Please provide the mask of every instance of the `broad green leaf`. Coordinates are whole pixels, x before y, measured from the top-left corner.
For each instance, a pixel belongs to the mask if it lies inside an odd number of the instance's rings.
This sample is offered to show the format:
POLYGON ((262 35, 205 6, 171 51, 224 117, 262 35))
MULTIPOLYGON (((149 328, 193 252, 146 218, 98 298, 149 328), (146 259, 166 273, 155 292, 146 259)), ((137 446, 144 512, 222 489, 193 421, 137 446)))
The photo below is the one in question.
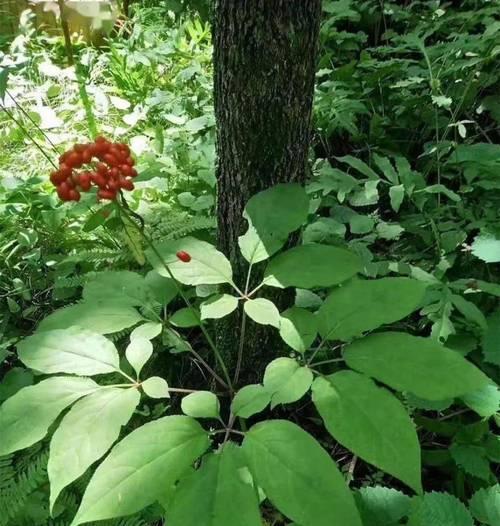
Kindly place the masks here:
POLYGON ((298 307, 292 307, 281 314, 280 327, 280 336, 291 348, 298 352, 303 353, 310 347, 316 338, 318 327, 317 317, 309 311, 298 307))
POLYGON ((198 326, 200 323, 199 318, 199 314, 191 308, 186 307, 177 311, 169 318, 169 322, 174 326, 182 328, 186 328, 198 326))
POLYGON ((404 199, 405 194, 405 190, 404 185, 397 185, 391 187, 389 191, 391 207, 396 212, 398 212, 404 199))
POLYGON ((243 444, 243 449, 257 485, 262 487, 269 500, 282 513, 302 526, 361 526, 361 521, 355 505, 353 497, 335 463, 328 454, 313 437, 292 422, 281 420, 261 422, 252 427, 246 435, 243 444))
POLYGON ((361 215, 355 215, 349 219, 350 230, 352 234, 366 234, 372 231, 375 225, 375 221, 372 217, 361 215))
POLYGON ((333 290, 319 310, 319 331, 323 338, 347 341, 365 332, 399 320, 409 315, 421 305, 426 288, 425 284, 416 280, 400 277, 402 278, 385 278, 374 280, 354 280, 333 290))
POLYGON ((135 337, 126 348, 125 354, 128 362, 134 369, 138 378, 143 367, 151 357, 153 353, 153 346, 147 338, 135 337))
POLYGON ((347 164, 356 170, 370 179, 378 180, 380 178, 378 174, 363 161, 350 155, 347 155, 342 157, 336 157, 337 160, 347 164))
POLYGON ((414 503, 413 510, 407 526, 473 526, 473 520, 469 512, 462 502, 455 497, 445 493, 432 492, 426 494, 414 503))
POLYGON ((82 475, 91 465, 105 454, 119 436, 121 429, 130 419, 140 400, 140 392, 136 389, 106 388, 97 391, 79 400, 63 418, 50 443, 50 454, 48 464, 48 474, 50 482, 50 506, 52 511, 59 494, 64 488, 82 475))
POLYGON ((474 517, 481 523, 490 526, 498 526, 500 523, 500 484, 496 484, 496 485, 486 488, 479 489, 472 497, 469 502, 469 508, 474 517))
POLYGON ((482 331, 487 330, 487 323, 485 318, 483 314, 479 308, 473 303, 465 299, 459 295, 453 294, 451 297, 451 301, 458 311, 468 320, 478 325, 482 331))
POLYGON ((309 199, 303 187, 297 184, 279 184, 255 195, 247 203, 243 215, 249 224, 248 231, 239 238, 239 244, 243 257, 250 263, 254 264, 269 258, 283 246, 287 240, 290 233, 298 229, 306 221, 309 210, 309 199))
POLYGON ((326 245, 311 244, 295 247, 278 255, 271 260, 265 272, 264 279, 266 285, 283 288, 290 287, 296 287, 308 289, 320 287, 329 287, 340 283, 352 277, 358 272, 362 270, 362 262, 358 255, 345 249, 326 245))
POLYGON ((362 488, 355 494, 356 502, 365 526, 394 526, 400 524, 400 520, 405 517, 410 513, 411 505, 411 498, 403 493, 394 489, 380 486, 362 488))
POLYGON ((483 234, 477 236, 474 240, 472 244, 472 254, 483 261, 487 263, 495 263, 500 262, 500 241, 494 237, 490 235, 481 235, 483 234))
POLYGON ((220 294, 211 297, 202 303, 200 307, 201 315, 201 319, 219 319, 226 316, 235 310, 238 306, 238 298, 235 297, 228 294, 220 294))
POLYGON ((451 456, 457 465, 461 467, 465 472, 478 478, 488 481, 490 480, 491 474, 489 461, 484 447, 471 444, 465 444, 453 443, 449 449, 451 456))
POLYGON ((279 328, 280 324, 280 314, 276 306, 271 301, 264 298, 259 298, 255 299, 251 299, 244 302, 244 309, 247 315, 255 322, 264 325, 270 325, 279 328))
POLYGON ((158 336, 162 332, 163 328, 162 323, 156 322, 147 322, 137 327, 131 332, 130 337, 131 340, 138 339, 144 339, 151 340, 158 336))
POLYGON ((347 347, 344 353, 344 358, 349 366, 374 378, 399 391, 408 391, 423 399, 440 400, 462 396, 492 383, 481 371, 455 351, 446 348, 433 339, 412 336, 402 332, 385 332, 368 336, 356 341, 347 347))
POLYGON ((496 385, 490 384, 484 387, 466 394, 461 397, 464 403, 482 417, 488 418, 500 412, 500 390, 496 385))
POLYGON ((254 488, 242 479, 240 472, 244 464, 241 454, 240 448, 233 443, 226 443, 221 451, 207 455, 199 469, 181 481, 178 489, 173 496, 172 504, 167 513, 167 519, 169 526, 262 526, 259 508, 259 503, 254 488))
POLYGON ((66 329, 73 326, 77 326, 85 328, 91 328, 93 332, 101 334, 111 334, 129 328, 144 319, 135 308, 125 305, 96 301, 84 302, 57 310, 44 319, 38 327, 38 332, 59 329, 66 329))
POLYGON ((300 366, 298 362, 290 358, 282 357, 276 359, 269 363, 265 370, 263 383, 265 388, 271 396, 271 409, 280 404, 293 403, 301 398, 310 389, 313 379, 313 372, 307 367, 300 366))
POLYGON ((399 177, 391 162, 387 157, 383 157, 378 155, 374 152, 373 157, 374 162, 390 183, 395 185, 399 183, 399 177))
POLYGON ((352 371, 341 371, 326 377, 317 377, 312 386, 313 401, 321 416, 329 433, 341 444, 365 461, 370 463, 403 481, 418 493, 422 493, 421 474, 420 447, 415 427, 403 405, 386 389, 378 387, 371 379, 352 371))
POLYGON ((487 328, 483 335, 482 344, 483 353, 485 361, 496 365, 500 366, 500 310, 497 310, 487 318, 487 328))
POLYGON ((170 398, 168 383, 162 378, 157 376, 153 376, 142 382, 141 386, 145 394, 151 398, 170 398))
POLYGON ((0 406, 0 427, 1 431, 0 456, 6 455, 13 452, 30 446, 42 439, 46 434, 49 427, 63 410, 80 398, 100 388, 93 380, 87 378, 67 377, 53 377, 31 386, 22 389, 0 406))
POLYGON ((263 385, 259 384, 253 384, 242 387, 236 394, 231 405, 231 412, 236 416, 243 418, 249 418, 255 414, 259 413, 264 410, 271 401, 271 395, 263 385))
POLYGON ((220 404, 218 398, 214 393, 207 391, 197 391, 199 392, 191 393, 183 398, 181 404, 182 411, 187 415, 196 418, 219 418, 220 404))
POLYGON ((13 367, 4 375, 2 380, 0 383, 0 403, 17 393, 21 389, 28 386, 33 385, 34 379, 34 375, 30 370, 19 367, 13 367))
POLYGON ((168 488, 173 485, 193 462, 204 453, 210 444, 208 435, 196 421, 186 416, 167 416, 146 424, 133 431, 114 447, 95 472, 87 488, 78 512, 71 526, 76 526, 89 522, 118 517, 134 513, 157 501, 168 488))
POLYGON ((154 298, 157 301, 162 305, 167 305, 178 295, 178 286, 172 278, 161 275, 153 269, 145 276, 145 282, 154 298))
POLYGON ((75 326, 67 329, 38 332, 20 342, 17 347, 19 357, 26 366, 46 374, 66 373, 90 376, 99 374, 112 373, 119 370, 119 358, 118 353, 113 343, 102 335, 75 326))
POLYGON ((163 259, 161 261, 151 249, 146 252, 148 259, 158 273, 163 276, 170 277, 163 263, 167 265, 175 279, 184 284, 191 285, 232 283, 232 270, 231 265, 227 258, 211 244, 192 237, 187 237, 173 241, 165 241, 156 245, 156 249, 163 259), (192 257, 189 262, 180 261, 176 254, 180 251, 186 252, 192 257))
POLYGON ((128 271, 105 271, 98 274, 85 284, 82 295, 84 300, 90 302, 99 300, 109 302, 116 301, 123 305, 139 307, 147 302, 147 286, 142 276, 134 272, 128 271))

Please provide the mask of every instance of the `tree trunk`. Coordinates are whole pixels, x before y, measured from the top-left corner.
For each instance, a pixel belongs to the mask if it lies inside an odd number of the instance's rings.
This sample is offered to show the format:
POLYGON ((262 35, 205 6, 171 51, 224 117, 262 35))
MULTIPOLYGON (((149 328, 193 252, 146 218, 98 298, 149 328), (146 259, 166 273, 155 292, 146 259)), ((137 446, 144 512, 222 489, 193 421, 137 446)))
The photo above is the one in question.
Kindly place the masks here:
MULTIPOLYGON (((243 285, 248 267, 238 251, 238 237, 246 231, 247 224, 242 215, 245 204, 252 195, 281 182, 305 182, 310 136, 310 123, 314 88, 315 62, 321 12, 321 0, 217 0, 215 6, 214 44, 215 80, 215 108, 217 121, 218 187, 218 246, 230 259, 234 269, 236 283, 243 285)), ((244 368, 260 380, 263 365, 278 349, 269 347, 277 329, 264 330, 249 321, 251 327, 246 331, 244 368)), ((240 337, 240 312, 219 324, 217 342, 226 362, 234 369, 240 337)), ((278 306, 287 299, 275 297, 278 306)))

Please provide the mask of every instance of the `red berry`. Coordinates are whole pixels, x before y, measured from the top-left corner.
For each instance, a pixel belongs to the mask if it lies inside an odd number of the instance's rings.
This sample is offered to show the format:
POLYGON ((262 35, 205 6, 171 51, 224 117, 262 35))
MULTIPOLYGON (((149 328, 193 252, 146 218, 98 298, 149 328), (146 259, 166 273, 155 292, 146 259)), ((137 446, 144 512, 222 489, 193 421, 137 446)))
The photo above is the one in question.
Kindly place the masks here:
POLYGON ((73 153, 70 153, 66 160, 66 164, 71 168, 80 168, 83 163, 82 155, 81 154, 76 152, 71 152, 73 153))
POLYGON ((113 179, 118 179, 120 174, 120 172, 118 168, 114 167, 109 170, 109 177, 113 179))
POLYGON ((118 143, 118 147, 127 154, 128 157, 130 154, 130 148, 127 144, 123 143, 120 143, 119 145, 118 143))
POLYGON ((80 144, 75 144, 73 148, 74 151, 79 153, 83 153, 86 150, 87 146, 88 145, 80 144))
POLYGON ((125 161, 127 165, 134 166, 135 164, 135 160, 131 157, 129 157, 131 156, 127 157, 126 161, 125 161))
POLYGON ((134 168, 132 168, 131 177, 135 178, 136 176, 137 178, 138 173, 136 169, 134 168))
POLYGON ((83 191, 87 191, 90 189, 91 185, 91 176, 89 172, 85 172, 80 175, 79 180, 79 184, 81 188, 83 191))
POLYGON ((119 190, 120 186, 120 182, 116 179, 110 179, 107 184, 110 190, 115 191, 119 190))
POLYGON ((130 191, 134 190, 135 187, 133 182, 129 179, 124 179, 123 177, 120 181, 120 186, 125 190, 130 191))
POLYGON ((95 143, 98 144, 106 143, 108 142, 107 139, 102 136, 98 136, 97 138, 96 136, 95 143))
POLYGON ((117 158, 113 155, 109 153, 105 154, 104 154, 102 158, 104 162, 108 164, 110 166, 117 166, 120 164, 117 158))
POLYGON ((101 199, 112 200, 116 199, 116 191, 102 189, 98 191, 98 195, 101 199))
POLYGON ((104 143, 100 142, 102 143, 96 143, 93 147, 94 155, 101 157, 109 151, 109 149, 110 145, 108 143, 104 143))
POLYGON ((81 195, 79 191, 75 189, 71 189, 69 192, 69 199, 73 201, 79 201, 81 197, 81 195))
POLYGON ((86 148, 82 153, 82 156, 83 164, 87 164, 90 163, 93 157, 93 154, 90 148, 86 148))
POLYGON ((51 173, 50 178, 51 182, 56 186, 57 186, 65 180, 65 178, 62 173, 58 170, 51 173))
POLYGON ((70 152, 64 152, 59 158, 59 163, 61 164, 65 163, 66 160, 70 152))
POLYGON ((102 163, 98 163, 96 169, 98 173, 102 176, 107 176, 108 174, 108 167, 106 164, 102 163))
POLYGON ((69 194, 71 189, 66 182, 62 182, 57 188, 57 193, 61 200, 66 201, 70 200, 70 198, 69 194))
POLYGON ((183 251, 179 251, 176 255, 179 260, 183 262, 187 263, 191 261, 191 257, 187 252, 183 251))
POLYGON ((64 179, 70 177, 72 173, 72 169, 67 164, 63 163, 62 163, 59 168, 59 172, 64 179))
POLYGON ((121 172, 124 176, 132 177, 133 172, 133 168, 129 165, 128 164, 124 164, 120 166, 120 170, 121 172))

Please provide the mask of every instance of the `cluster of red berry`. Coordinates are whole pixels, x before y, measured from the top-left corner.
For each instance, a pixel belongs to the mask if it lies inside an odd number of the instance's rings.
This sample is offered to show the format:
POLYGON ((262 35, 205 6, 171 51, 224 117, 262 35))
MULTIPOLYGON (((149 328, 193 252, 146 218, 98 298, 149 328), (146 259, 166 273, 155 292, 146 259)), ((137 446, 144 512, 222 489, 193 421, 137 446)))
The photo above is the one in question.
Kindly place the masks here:
POLYGON ((63 201, 79 201, 82 193, 90 190, 92 184, 99 188, 97 195, 100 199, 115 200, 120 189, 131 191, 135 188, 132 179, 138 175, 134 166, 135 162, 131 155, 130 146, 120 143, 113 143, 102 137, 97 137, 93 143, 87 144, 77 144, 71 149, 64 153, 59 159, 59 168, 50 175, 51 182, 56 186, 58 195, 63 201), (89 165, 87 170, 77 171, 85 165, 89 165))

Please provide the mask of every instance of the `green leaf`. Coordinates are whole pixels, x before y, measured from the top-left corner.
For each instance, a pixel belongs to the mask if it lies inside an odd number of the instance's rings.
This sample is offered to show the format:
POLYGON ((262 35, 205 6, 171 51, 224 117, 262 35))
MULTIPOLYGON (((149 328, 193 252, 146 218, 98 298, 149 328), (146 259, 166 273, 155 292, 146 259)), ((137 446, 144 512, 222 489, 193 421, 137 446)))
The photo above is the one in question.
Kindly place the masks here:
POLYGON ((366 234, 372 231, 375 225, 374 219, 368 216, 360 215, 355 215, 349 219, 350 230, 352 234, 366 234))
POLYGON ((160 335, 163 329, 162 323, 156 322, 147 322, 137 327, 131 332, 130 337, 131 340, 138 339, 144 339, 151 340, 160 335))
POLYGON ((121 331, 130 327, 143 320, 142 316, 132 307, 115 303, 109 303, 97 301, 85 302, 60 309, 51 314, 42 321, 38 328, 38 331, 45 331, 59 329, 65 329, 75 326, 87 328, 88 327, 92 328, 92 331, 101 334, 109 334, 121 331))
POLYGON ((21 341, 17 347, 19 357, 26 366, 46 374, 67 373, 89 376, 116 372, 119 368, 119 358, 118 353, 113 343, 102 335, 77 327, 73 327, 65 330, 50 330, 37 333, 21 341))
POLYGON ((483 335, 482 345, 483 353, 485 361, 500 366, 500 309, 487 318, 487 328, 483 335))
POLYGON ((93 278, 85 284, 82 295, 84 300, 90 302, 99 300, 109 302, 117 301, 122 305, 128 305, 132 307, 137 307, 146 303, 147 299, 147 287, 143 277, 135 272, 125 271, 106 271, 99 273, 93 278))
POLYGON ((472 244, 472 254, 483 261, 487 263, 495 263, 500 262, 500 241, 494 237, 490 235, 477 235, 472 244))
POLYGON ((298 352, 303 353, 310 347, 316 338, 318 329, 318 321, 317 317, 309 311, 298 307, 292 307, 281 314, 280 327, 280 336, 291 348, 298 352))
POLYGON ((408 278, 384 278, 376 280, 354 280, 333 290, 319 310, 319 331, 323 338, 346 341, 365 332, 399 320, 409 315, 421 305, 426 287, 425 283, 408 278))
POLYGON ((170 277, 164 266, 165 262, 175 278, 183 284, 192 285, 232 283, 232 269, 230 263, 225 256, 212 245, 192 237, 188 237, 173 241, 165 241, 156 245, 157 250, 163 259, 161 261, 152 249, 146 251, 148 259, 158 273, 163 276, 170 277), (180 251, 186 252, 192 257, 189 262, 180 261, 176 254, 180 251))
POLYGON ((355 494, 356 502, 365 526, 393 526, 400 524, 400 520, 405 517, 410 513, 411 501, 410 497, 397 490, 380 486, 362 488, 355 494))
POLYGON ((145 276, 145 282, 154 298, 162 305, 167 305, 178 295, 178 287, 173 279, 161 275, 153 269, 145 276))
POLYGON ((145 338, 135 337, 126 348, 125 354, 128 362, 134 369, 138 378, 143 367, 151 357, 153 353, 153 346, 149 340, 145 338))
POLYGON ((279 328, 280 326, 280 314, 276 306, 271 301, 264 298, 258 298, 256 299, 252 299, 245 301, 244 306, 245 313, 255 322, 263 325, 270 325, 279 328))
POLYGON ((200 305, 201 319, 219 319, 226 316, 235 310, 238 306, 238 298, 235 297, 228 294, 220 294, 211 297, 200 305))
POLYGON ((0 452, 1 456, 29 447, 43 438, 46 434, 49 427, 63 410, 80 398, 100 388, 93 380, 87 378, 65 377, 53 377, 31 386, 22 389, 0 406, 0 427, 1 431, 0 452))
POLYGON ((486 386, 492 382, 481 371, 456 352, 444 347, 433 339, 412 336, 402 332, 385 332, 368 336, 349 345, 344 354, 344 358, 349 366, 374 378, 399 391, 408 391, 423 399, 440 400, 461 396, 486 386))
POLYGON ((432 194, 443 194, 451 200, 455 202, 460 202, 461 200, 460 196, 446 187, 445 185, 439 184, 427 186, 423 189, 424 192, 432 194))
POLYGON ((169 322, 174 326, 182 328, 186 328, 198 326, 200 325, 199 314, 191 308, 186 307, 181 309, 177 311, 169 318, 169 322))
POLYGON ((486 481, 490 480, 491 473, 489 465, 489 461, 487 457, 485 448, 479 446, 468 444, 463 444, 453 443, 449 449, 451 455, 456 464, 462 468, 467 473, 486 481))
POLYGON ((444 493, 433 492, 425 494, 422 498, 415 502, 414 508, 407 526, 473 526, 473 521, 471 516, 464 504, 454 496, 444 493))
POLYGON ((362 270, 362 263, 358 255, 348 250, 326 245, 311 244, 295 247, 278 255, 271 260, 265 272, 264 279, 265 285, 282 288, 291 287, 296 287, 308 289, 319 287, 329 287, 340 283, 352 277, 358 272, 362 270))
POLYGON ((121 429, 130 419, 140 400, 140 395, 137 389, 133 388, 129 389, 110 388, 99 390, 79 400, 63 418, 50 443, 50 455, 48 463, 48 474, 50 482, 50 507, 52 511, 59 494, 64 488, 82 475, 91 465, 105 454, 119 436, 121 429))
POLYGON ((461 397, 463 402, 469 407, 482 417, 488 418, 500 412, 500 390, 496 385, 490 384, 484 387, 469 393, 461 397))
POLYGON ((214 393, 207 391, 197 391, 199 392, 191 393, 183 398, 181 404, 182 411, 187 415, 196 418, 218 418, 220 411, 220 404, 218 398, 214 393))
POLYGON ((313 401, 329 432, 338 442, 361 458, 404 482, 418 493, 422 493, 420 447, 415 427, 403 405, 387 390, 376 386, 372 380, 352 371, 341 371, 327 377, 317 377, 312 386, 313 401))
POLYGON ((24 368, 18 367, 13 367, 4 376, 0 384, 0 402, 9 398, 15 394, 21 389, 28 386, 33 385, 34 377, 32 372, 24 368))
POLYGON ((190 465, 206 451, 210 442, 206 432, 195 420, 185 416, 167 416, 146 424, 133 431, 114 447, 95 472, 87 488, 78 512, 71 526, 76 526, 88 522, 118 517, 134 513, 157 501, 167 489, 175 483, 190 465))
POLYGON ((243 450, 248 461, 250 470, 258 486, 262 487, 268 498, 276 508, 290 519, 303 526, 361 526, 361 521, 355 505, 353 497, 337 467, 328 454, 313 437, 292 422, 281 420, 261 422, 252 427, 246 435, 243 444, 243 450))
POLYGON ((370 179, 378 180, 379 178, 378 174, 363 161, 350 155, 347 155, 342 157, 336 157, 337 160, 347 164, 356 170, 370 179))
POLYGON ((473 495, 469 502, 469 507, 471 512, 476 519, 483 524, 486 524, 490 526, 496 526, 500 524, 500 484, 497 484, 488 488, 482 488, 473 495))
POLYGON ((297 184, 279 184, 255 195, 247 203, 243 215, 249 224, 248 231, 239 238, 239 244, 243 257, 250 263, 254 264, 269 258, 283 246, 287 240, 290 233, 298 229, 306 221, 309 210, 309 199, 303 187, 297 184))
POLYGON ((239 447, 229 441, 217 454, 210 454, 205 458, 201 468, 182 480, 172 499, 172 504, 167 513, 167 519, 169 526, 261 526, 262 522, 260 517, 259 504, 254 488, 242 479, 240 471, 244 465, 239 447))
POLYGON ((485 318, 483 314, 479 308, 473 303, 464 299, 463 297, 459 295, 453 294, 451 297, 452 302, 458 311, 468 320, 474 323, 480 327, 483 331, 487 329, 487 323, 485 318))
POLYGON ((170 398, 168 383, 163 378, 156 376, 146 379, 141 385, 143 390, 145 394, 151 398, 170 398))
POLYGON ((271 409, 280 404, 293 403, 301 398, 309 389, 313 380, 313 372, 307 367, 300 366, 298 362, 290 358, 282 357, 276 359, 269 363, 265 370, 263 383, 265 388, 271 396, 271 409))
POLYGON ((231 412, 236 416, 246 419, 264 410, 271 401, 271 395, 263 385, 259 384, 252 384, 243 387, 236 393, 231 406, 231 412))

